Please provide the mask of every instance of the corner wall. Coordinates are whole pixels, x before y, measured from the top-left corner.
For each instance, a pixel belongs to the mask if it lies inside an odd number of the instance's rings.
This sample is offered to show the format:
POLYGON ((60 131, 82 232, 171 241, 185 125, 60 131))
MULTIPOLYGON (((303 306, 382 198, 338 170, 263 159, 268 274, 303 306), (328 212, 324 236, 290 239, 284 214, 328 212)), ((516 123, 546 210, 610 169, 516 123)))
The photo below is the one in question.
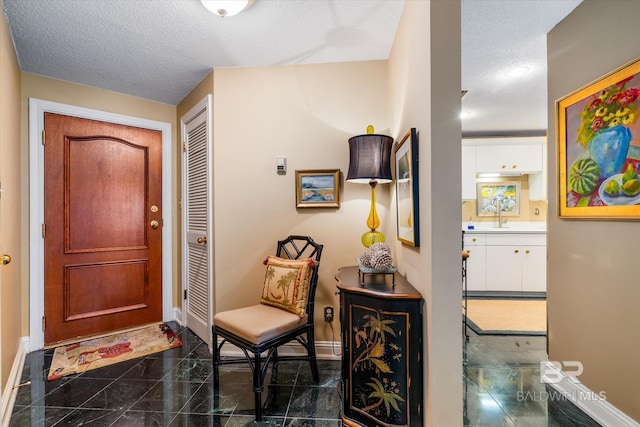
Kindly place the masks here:
MULTIPOLYGON (((389 62, 391 99, 393 122, 392 134, 397 140, 411 127, 417 128, 419 145, 420 248, 413 248, 396 242, 395 249, 400 270, 422 294, 425 300, 424 325, 425 383, 424 398, 425 426, 462 426, 462 336, 460 306, 462 300, 460 240, 461 208, 461 131, 459 118, 461 81, 461 42, 460 1, 406 1, 389 62)), ((394 217, 388 227, 396 227, 394 217)))
MULTIPOLYGON (((640 408, 636 391, 640 378, 640 370, 637 366, 640 343, 637 339, 638 311, 640 304, 640 289, 638 275, 638 240, 640 236, 640 226, 637 222, 561 220, 557 218, 558 204, 557 178, 550 174, 549 184, 548 247, 548 285, 549 359, 557 361, 581 361, 585 371, 578 378, 586 387, 597 393, 604 391, 608 402, 640 422, 640 408)), ((623 0, 595 1, 587 0, 580 5, 548 34, 549 146, 549 171, 557 170, 557 138, 555 101, 608 73, 640 55, 640 48, 637 42, 637 18, 640 14, 640 3, 623 0)))
MULTIPOLYGON (((3 191, 0 200, 0 255, 7 254, 12 257, 12 263, 0 266, 0 314, 0 344, 2 357, 0 361, 0 390, 4 391, 14 360, 19 348, 21 333, 20 325, 21 315, 21 270, 23 249, 21 231, 21 220, 29 214, 21 212, 22 195, 28 181, 21 180, 20 112, 20 70, 12 39, 4 12, 0 17, 0 179, 3 191)), ((4 11, 1 1, 0 9, 4 11)))
MULTIPOLYGON (((322 307, 329 304, 338 307, 335 276, 339 267, 356 264, 355 258, 366 249, 360 243, 361 234, 367 230, 366 221, 370 205, 370 189, 368 185, 345 183, 349 159, 348 138, 366 132, 367 125, 372 124, 378 133, 389 134, 389 118, 386 61, 216 69, 214 73, 214 91, 213 104, 215 244, 215 311, 223 311, 258 302, 264 278, 263 260, 275 250, 277 241, 291 234, 310 235, 324 247, 316 297, 316 338, 320 341, 332 341, 334 337, 327 323, 322 320, 322 307), (296 208, 295 170, 341 169, 340 208, 296 208), (286 157, 287 175, 277 175, 275 159, 279 156, 286 157)), ((389 185, 379 185, 376 192, 379 216, 385 221, 389 204, 389 185)), ((393 240, 395 229, 382 228, 382 232, 393 240)), ((339 325, 334 321, 335 340, 339 341, 339 325)))

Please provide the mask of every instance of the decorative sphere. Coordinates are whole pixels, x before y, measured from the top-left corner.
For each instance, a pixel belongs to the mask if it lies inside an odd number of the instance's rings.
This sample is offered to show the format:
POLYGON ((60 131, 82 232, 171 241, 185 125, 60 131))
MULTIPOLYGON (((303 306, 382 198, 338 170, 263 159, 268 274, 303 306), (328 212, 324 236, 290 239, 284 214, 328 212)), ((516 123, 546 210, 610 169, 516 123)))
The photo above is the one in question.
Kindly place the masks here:
POLYGON ((380 232, 375 230, 366 231, 362 236, 361 240, 363 245, 368 248, 375 243, 380 243, 385 242, 385 236, 380 232))

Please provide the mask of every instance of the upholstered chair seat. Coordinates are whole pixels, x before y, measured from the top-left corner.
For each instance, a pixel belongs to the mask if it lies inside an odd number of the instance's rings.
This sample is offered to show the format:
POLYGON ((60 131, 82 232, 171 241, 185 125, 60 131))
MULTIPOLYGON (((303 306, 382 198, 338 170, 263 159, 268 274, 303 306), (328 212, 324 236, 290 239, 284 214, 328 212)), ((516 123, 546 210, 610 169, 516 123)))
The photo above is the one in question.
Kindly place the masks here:
POLYGON ((305 325, 307 321, 307 316, 301 317, 295 314, 277 308, 262 304, 255 305, 218 313, 214 317, 214 323, 217 327, 225 330, 254 344, 258 344, 292 331, 301 326, 305 325))

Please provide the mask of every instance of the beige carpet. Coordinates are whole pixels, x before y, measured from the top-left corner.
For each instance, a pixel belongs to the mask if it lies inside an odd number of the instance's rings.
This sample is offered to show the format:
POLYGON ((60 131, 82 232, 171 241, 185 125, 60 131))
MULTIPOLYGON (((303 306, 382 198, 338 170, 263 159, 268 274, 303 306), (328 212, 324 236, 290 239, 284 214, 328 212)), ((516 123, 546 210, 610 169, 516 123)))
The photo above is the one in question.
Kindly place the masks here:
POLYGON ((546 301, 537 299, 469 299, 467 306, 468 325, 478 334, 497 335, 546 335, 547 324, 546 315, 546 301))

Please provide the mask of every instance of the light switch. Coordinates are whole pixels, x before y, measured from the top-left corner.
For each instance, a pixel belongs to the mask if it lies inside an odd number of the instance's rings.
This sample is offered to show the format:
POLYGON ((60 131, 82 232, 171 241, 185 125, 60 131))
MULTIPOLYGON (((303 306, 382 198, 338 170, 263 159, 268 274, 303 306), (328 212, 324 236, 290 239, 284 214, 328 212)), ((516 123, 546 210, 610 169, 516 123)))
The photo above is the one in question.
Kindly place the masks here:
POLYGON ((286 174, 286 158, 284 157, 277 157, 276 160, 276 167, 277 173, 282 175, 286 174))

